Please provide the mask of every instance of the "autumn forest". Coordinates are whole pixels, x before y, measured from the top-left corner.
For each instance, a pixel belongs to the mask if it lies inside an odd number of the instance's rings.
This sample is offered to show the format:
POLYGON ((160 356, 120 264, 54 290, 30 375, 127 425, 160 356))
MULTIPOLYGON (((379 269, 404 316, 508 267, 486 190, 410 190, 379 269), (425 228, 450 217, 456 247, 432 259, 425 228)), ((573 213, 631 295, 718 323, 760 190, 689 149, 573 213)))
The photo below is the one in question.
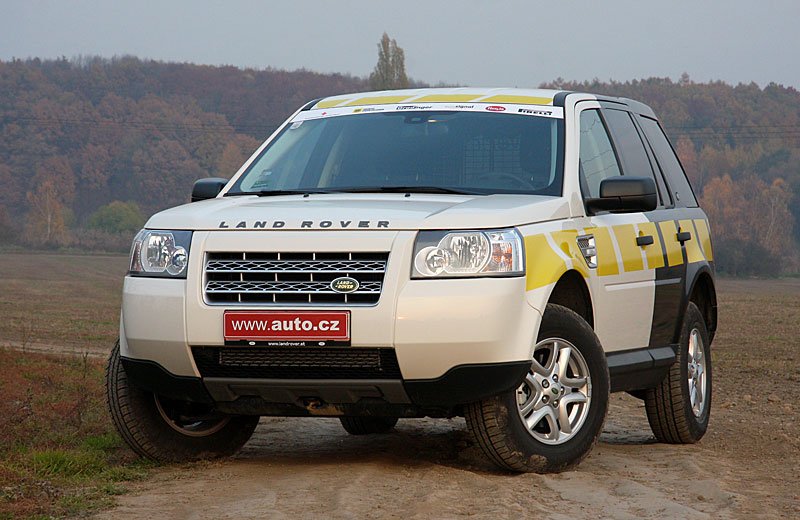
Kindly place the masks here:
MULTIPOLYGON (((0 246, 109 251, 123 251, 150 213, 187 201, 193 181, 204 176, 231 176, 264 138, 301 104, 323 96, 369 89, 368 79, 336 74, 321 74, 308 71, 258 70, 147 61, 127 57, 111 59, 94 58, 0 62, 0 246)), ((560 79, 542 86, 626 96, 646 102, 662 119, 714 230, 717 266, 729 275, 780 275, 800 272, 800 148, 800 93, 795 89, 772 84, 762 87, 754 84, 696 83, 685 75, 677 81, 659 78, 625 82, 567 82, 560 79)))

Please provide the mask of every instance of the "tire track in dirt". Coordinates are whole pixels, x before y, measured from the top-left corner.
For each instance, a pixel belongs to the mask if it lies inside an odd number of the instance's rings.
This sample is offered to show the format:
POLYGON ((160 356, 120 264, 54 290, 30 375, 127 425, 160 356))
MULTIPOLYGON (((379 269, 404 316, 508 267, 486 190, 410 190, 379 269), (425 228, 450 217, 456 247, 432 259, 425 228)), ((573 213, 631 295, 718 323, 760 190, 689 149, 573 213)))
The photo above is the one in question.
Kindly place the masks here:
MULTIPOLYGON (((137 485, 131 494, 120 497, 118 507, 97 516, 101 519, 161 517, 193 519, 230 518, 456 518, 466 516, 501 518, 539 517, 568 519, 587 517, 638 518, 724 518, 774 516, 786 511, 752 503, 749 497, 736 490, 738 482, 729 470, 736 461, 703 445, 675 446, 656 444, 648 429, 641 402, 627 396, 615 395, 600 445, 577 469, 555 475, 511 474, 495 471, 471 440, 463 420, 401 420, 393 434, 355 437, 345 434, 336 419, 263 419, 252 440, 234 460, 164 469, 153 481, 137 485)), ((747 489, 747 495, 760 490, 747 489)))
POLYGON ((0 341, 0 348, 6 348, 22 352, 28 352, 40 354, 46 354, 81 357, 84 356, 95 359, 107 359, 109 354, 107 350, 89 349, 59 345, 52 345, 48 344, 11 341, 0 341))

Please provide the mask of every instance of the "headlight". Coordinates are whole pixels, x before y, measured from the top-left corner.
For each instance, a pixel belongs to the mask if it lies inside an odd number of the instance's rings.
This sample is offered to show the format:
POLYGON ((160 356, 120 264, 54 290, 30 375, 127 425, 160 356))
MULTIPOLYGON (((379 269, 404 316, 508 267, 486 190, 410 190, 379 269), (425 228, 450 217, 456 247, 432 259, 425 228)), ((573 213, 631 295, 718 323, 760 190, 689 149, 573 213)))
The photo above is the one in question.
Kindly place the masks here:
POLYGON ((524 274, 524 259, 522 238, 515 229, 481 231, 423 231, 418 234, 415 245, 412 273, 412 278, 451 277, 507 276, 518 276, 524 274))
POLYGON ((143 229, 135 237, 132 245, 130 267, 129 274, 137 276, 180 278, 186 278, 188 258, 192 235, 192 231, 160 231, 143 229))

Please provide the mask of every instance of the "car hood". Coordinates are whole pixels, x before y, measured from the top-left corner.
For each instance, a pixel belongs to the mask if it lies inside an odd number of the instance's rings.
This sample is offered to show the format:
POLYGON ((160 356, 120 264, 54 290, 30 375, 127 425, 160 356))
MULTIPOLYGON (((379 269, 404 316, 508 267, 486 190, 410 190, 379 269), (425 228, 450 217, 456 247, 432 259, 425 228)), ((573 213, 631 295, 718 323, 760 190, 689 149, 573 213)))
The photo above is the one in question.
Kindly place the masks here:
POLYGON ((502 194, 483 196, 396 193, 398 194, 319 194, 260 197, 256 196, 240 196, 222 197, 172 208, 156 214, 150 218, 145 227, 152 229, 203 230, 339 230, 346 229, 361 230, 394 229, 398 230, 492 228, 508 227, 569 217, 569 208, 566 200, 560 197, 502 194))

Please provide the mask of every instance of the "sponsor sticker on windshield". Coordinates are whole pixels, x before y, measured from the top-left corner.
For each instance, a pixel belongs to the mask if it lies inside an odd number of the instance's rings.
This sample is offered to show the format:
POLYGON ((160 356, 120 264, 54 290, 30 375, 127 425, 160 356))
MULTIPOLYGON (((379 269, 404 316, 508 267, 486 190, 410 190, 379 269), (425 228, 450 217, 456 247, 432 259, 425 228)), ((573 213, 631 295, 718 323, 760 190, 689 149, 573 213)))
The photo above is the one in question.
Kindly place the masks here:
POLYGON ((466 112, 473 112, 507 114, 525 116, 555 118, 563 119, 563 108, 549 105, 512 104, 496 103, 427 103, 423 104, 405 103, 399 104, 374 105, 354 107, 349 106, 320 109, 315 109, 299 112, 292 121, 292 128, 296 128, 294 125, 302 121, 333 117, 378 113, 397 112, 407 113, 429 111, 466 112))

